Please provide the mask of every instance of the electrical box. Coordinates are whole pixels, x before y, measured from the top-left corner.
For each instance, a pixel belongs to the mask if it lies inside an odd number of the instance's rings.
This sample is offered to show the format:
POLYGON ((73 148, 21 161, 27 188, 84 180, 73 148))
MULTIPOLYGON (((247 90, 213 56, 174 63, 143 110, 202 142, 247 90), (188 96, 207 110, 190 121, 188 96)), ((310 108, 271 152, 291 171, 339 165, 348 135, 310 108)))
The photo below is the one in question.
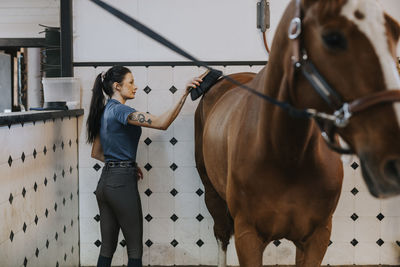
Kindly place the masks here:
POLYGON ((261 1, 257 3, 257 28, 258 28, 263 32, 270 28, 270 5, 268 1, 266 0, 261 0, 261 1))

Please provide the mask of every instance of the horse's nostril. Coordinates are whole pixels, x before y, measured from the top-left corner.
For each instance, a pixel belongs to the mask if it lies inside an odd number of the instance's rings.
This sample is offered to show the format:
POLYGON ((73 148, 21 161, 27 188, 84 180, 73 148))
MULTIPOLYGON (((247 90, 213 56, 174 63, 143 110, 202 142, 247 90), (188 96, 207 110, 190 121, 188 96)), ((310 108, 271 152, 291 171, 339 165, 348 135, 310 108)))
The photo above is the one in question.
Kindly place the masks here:
POLYGON ((386 176, 390 179, 394 179, 397 180, 398 183, 400 183, 400 161, 398 160, 389 160, 385 165, 384 171, 386 176))

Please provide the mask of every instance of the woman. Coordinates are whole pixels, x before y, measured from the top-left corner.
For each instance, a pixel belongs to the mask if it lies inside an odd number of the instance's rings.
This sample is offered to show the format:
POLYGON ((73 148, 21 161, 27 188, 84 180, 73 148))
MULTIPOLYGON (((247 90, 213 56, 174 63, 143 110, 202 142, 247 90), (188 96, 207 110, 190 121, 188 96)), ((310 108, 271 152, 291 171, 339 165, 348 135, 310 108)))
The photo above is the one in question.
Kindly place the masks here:
POLYGON ((178 115, 189 93, 191 87, 195 88, 202 80, 198 78, 193 79, 188 85, 179 102, 170 110, 159 116, 137 111, 125 104, 127 99, 134 99, 137 88, 134 82, 134 78, 129 69, 121 66, 114 66, 103 74, 99 74, 95 80, 87 123, 88 143, 92 143, 92 157, 105 163, 96 191, 96 196, 100 212, 100 223, 102 243, 97 266, 102 267, 111 266, 111 261, 117 245, 120 227, 127 243, 128 259, 128 267, 142 266, 142 218, 141 203, 136 180, 143 178, 143 174, 135 162, 138 143, 141 133, 141 127, 146 127, 166 130, 178 115), (109 98, 105 105, 104 92, 109 98))

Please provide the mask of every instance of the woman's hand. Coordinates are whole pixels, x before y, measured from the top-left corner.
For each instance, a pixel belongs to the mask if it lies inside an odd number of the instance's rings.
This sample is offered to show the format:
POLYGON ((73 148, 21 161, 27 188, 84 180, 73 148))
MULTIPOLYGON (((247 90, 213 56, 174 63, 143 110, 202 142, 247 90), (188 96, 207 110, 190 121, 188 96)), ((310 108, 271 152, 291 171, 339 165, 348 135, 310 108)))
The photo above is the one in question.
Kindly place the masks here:
POLYGON ((139 169, 141 168, 137 166, 137 178, 138 180, 143 179, 143 174, 141 169, 139 169))
POLYGON ((202 81, 203 80, 199 77, 196 77, 194 78, 188 83, 186 87, 186 91, 185 94, 188 95, 192 89, 197 87, 198 86, 199 86, 202 81))

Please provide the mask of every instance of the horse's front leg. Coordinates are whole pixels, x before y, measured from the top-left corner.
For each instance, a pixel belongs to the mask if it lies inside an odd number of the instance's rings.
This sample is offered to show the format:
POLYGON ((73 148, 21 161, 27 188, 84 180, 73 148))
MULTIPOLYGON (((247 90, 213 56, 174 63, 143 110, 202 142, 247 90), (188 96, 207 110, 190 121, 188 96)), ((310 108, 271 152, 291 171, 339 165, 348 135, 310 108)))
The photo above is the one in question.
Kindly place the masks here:
POLYGON ((295 243, 297 248, 296 251, 296 267, 320 267, 329 244, 331 232, 332 224, 332 217, 327 225, 316 228, 313 234, 304 242, 299 243, 295 243))
POLYGON ((249 225, 246 221, 237 217, 234 219, 235 239, 235 244, 238 257, 239 261, 241 267, 262 267, 262 260, 263 252, 266 246, 266 244, 259 236, 254 226, 249 225))

